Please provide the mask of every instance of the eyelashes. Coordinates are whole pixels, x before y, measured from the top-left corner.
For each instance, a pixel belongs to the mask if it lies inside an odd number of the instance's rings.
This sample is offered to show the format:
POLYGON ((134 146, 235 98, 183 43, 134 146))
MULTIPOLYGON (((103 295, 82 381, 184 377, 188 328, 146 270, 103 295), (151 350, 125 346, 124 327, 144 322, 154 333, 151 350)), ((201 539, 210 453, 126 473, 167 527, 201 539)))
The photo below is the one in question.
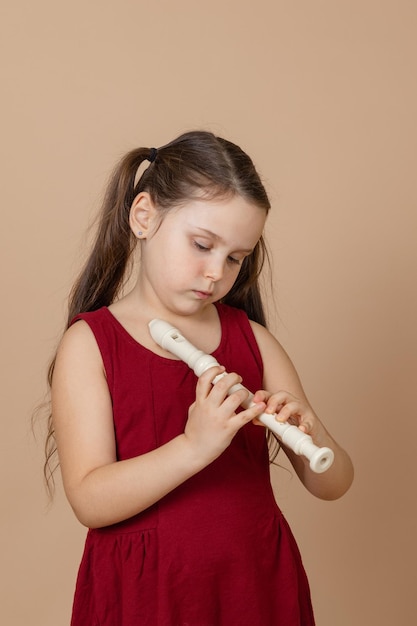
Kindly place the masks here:
MULTIPOLYGON (((210 252, 212 248, 205 246, 194 240, 193 239, 193 244, 195 248, 199 251, 204 253, 206 252, 210 252)), ((242 261, 231 256, 228 256, 227 259, 228 263, 232 265, 236 265, 240 266, 242 261)))
POLYGON ((200 251, 208 251, 211 249, 207 247, 205 246, 204 246, 196 241, 193 241, 193 245, 200 251))

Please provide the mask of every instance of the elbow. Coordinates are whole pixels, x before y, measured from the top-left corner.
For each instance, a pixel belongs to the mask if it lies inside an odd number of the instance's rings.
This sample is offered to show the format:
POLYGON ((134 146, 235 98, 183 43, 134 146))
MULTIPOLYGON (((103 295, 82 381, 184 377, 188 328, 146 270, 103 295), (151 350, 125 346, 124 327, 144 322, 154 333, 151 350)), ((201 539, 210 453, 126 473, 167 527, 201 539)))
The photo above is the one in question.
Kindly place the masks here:
POLYGON ((97 520, 93 516, 88 514, 83 511, 79 511, 73 507, 72 508, 75 516, 79 523, 88 529, 96 529, 101 527, 104 525, 99 524, 97 520))
POLYGON ((330 489, 314 494, 320 499, 326 501, 335 501, 341 499, 347 492, 350 489, 351 483, 348 486, 338 487, 334 489, 330 489))
POLYGON ((327 501, 334 501, 343 497, 349 490, 352 485, 354 478, 354 468, 349 458, 349 463, 341 475, 332 478, 324 484, 317 487, 312 493, 320 499, 327 501))
POLYGON ((79 523, 89 529, 97 529, 111 524, 112 522, 106 519, 106 515, 103 515, 102 508, 95 497, 94 499, 88 489, 85 493, 83 489, 78 487, 78 488, 72 489, 68 488, 65 490, 67 499, 75 516, 79 523))
POLYGON ((71 507, 77 520, 81 523, 80 524, 89 529, 97 529, 109 526, 122 520, 116 520, 109 518, 101 513, 90 506, 77 506, 71 503, 71 507))
POLYGON ((97 529, 113 525, 122 522, 135 515, 141 511, 140 507, 135 507, 129 501, 129 508, 124 508, 122 503, 115 497, 111 497, 100 490, 91 489, 91 485, 83 485, 82 488, 75 489, 67 492, 67 498, 77 520, 84 526, 89 529, 97 529))
POLYGON ((98 515, 90 508, 92 507, 84 506, 80 502, 75 502, 69 498, 68 498, 71 508, 78 522, 82 525, 89 529, 94 529, 102 527, 106 525, 100 520, 98 515))

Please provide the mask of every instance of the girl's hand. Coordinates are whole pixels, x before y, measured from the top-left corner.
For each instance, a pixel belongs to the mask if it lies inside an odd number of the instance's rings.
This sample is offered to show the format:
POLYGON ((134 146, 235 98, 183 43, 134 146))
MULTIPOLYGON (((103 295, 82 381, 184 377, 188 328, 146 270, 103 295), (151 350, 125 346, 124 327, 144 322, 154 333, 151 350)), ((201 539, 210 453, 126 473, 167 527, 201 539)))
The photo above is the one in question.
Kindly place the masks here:
POLYGON ((241 377, 235 373, 226 374, 213 386, 213 382, 216 376, 223 373, 225 369, 221 366, 210 368, 199 378, 196 388, 196 401, 189 407, 188 419, 184 433, 186 437, 195 449, 198 455, 206 459, 208 464, 219 456, 228 446, 239 429, 247 423, 255 419, 265 410, 266 406, 262 399, 258 399, 256 405, 236 413, 236 411, 248 396, 248 392, 243 389, 237 390, 228 395, 230 389, 242 381, 241 377))
POLYGON ((320 447, 329 447, 335 454, 334 461, 331 467, 324 473, 316 473, 311 470, 308 460, 303 456, 298 455, 290 449, 283 445, 284 450, 301 481, 310 492, 320 498, 327 500, 333 500, 342 496, 349 488, 353 479, 353 467, 349 456, 330 435, 305 399, 301 400, 294 395, 286 391, 282 391, 272 394, 263 390, 258 390, 253 397, 253 402, 265 402, 266 406, 265 413, 276 414, 276 420, 280 422, 287 422, 298 427, 302 431, 310 436, 315 444, 320 447))
POLYGON ((324 428, 312 409, 305 401, 300 400, 292 394, 286 391, 280 391, 273 394, 263 390, 256 392, 253 399, 254 402, 265 402, 266 406, 265 413, 272 414, 276 414, 277 421, 282 422, 287 422, 298 427, 303 432, 310 435, 315 443, 317 444, 324 434, 324 428))

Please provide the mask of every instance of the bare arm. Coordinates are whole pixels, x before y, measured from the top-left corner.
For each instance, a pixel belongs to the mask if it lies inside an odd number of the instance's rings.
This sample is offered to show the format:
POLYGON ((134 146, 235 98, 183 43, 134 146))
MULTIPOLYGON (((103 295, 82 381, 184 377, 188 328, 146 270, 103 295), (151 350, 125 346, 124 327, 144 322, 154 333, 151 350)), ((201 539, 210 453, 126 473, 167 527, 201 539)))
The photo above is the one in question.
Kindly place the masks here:
POLYGON ((262 356, 264 364, 264 384, 267 392, 260 391, 255 394, 254 401, 265 401, 267 405, 266 412, 277 413, 277 418, 281 421, 290 420, 310 435, 317 446, 331 448, 336 455, 333 464, 326 472, 319 474, 315 473, 310 469, 308 460, 301 456, 297 455, 283 445, 283 447, 297 474, 304 485, 313 495, 326 500, 332 500, 341 497, 349 488, 353 479, 353 467, 350 457, 346 452, 334 439, 326 429, 312 409, 305 394, 297 373, 290 359, 282 347, 272 335, 263 327, 255 323, 251 322, 262 356))
POLYGON ((213 368, 202 376, 197 383, 196 401, 190 408, 185 432, 159 448, 143 455, 117 462, 111 401, 99 350, 91 331, 85 322, 79 321, 66 332, 58 351, 52 386, 52 409, 55 432, 64 486, 67 497, 79 521, 89 527, 100 527, 116 523, 132 516, 147 508, 211 462, 225 449, 239 428, 256 417, 265 407, 265 403, 237 414, 235 412, 243 399, 241 391, 227 397, 227 390, 241 379, 235 374, 230 374, 213 387, 211 381, 222 369, 213 368))

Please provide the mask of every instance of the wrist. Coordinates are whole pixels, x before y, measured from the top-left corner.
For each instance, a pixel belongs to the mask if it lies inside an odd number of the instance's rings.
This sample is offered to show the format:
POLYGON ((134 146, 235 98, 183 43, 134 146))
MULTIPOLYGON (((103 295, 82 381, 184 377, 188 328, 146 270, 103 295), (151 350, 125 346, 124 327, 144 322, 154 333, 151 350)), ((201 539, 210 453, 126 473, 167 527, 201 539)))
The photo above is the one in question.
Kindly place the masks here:
POLYGON ((176 438, 178 449, 179 458, 181 458, 184 465, 190 472, 190 475, 194 474, 202 470, 213 461, 217 457, 207 457, 207 446, 199 446, 194 443, 186 433, 183 433, 176 438))

